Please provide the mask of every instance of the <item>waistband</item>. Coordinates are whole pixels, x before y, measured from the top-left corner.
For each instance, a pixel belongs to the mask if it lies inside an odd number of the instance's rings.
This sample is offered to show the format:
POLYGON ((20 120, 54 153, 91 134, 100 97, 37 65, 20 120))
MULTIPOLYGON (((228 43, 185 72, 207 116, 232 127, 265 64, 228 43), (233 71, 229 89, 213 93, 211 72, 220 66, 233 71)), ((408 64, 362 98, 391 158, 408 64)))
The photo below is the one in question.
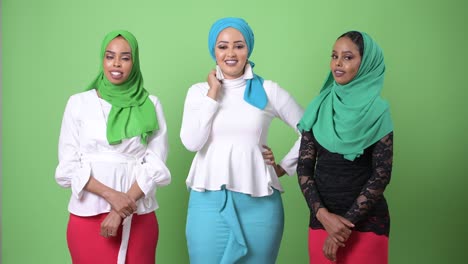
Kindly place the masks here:
POLYGON ((135 162, 139 159, 137 157, 120 153, 112 152, 100 152, 96 153, 90 153, 82 154, 81 159, 82 162, 111 162, 124 163, 135 162))

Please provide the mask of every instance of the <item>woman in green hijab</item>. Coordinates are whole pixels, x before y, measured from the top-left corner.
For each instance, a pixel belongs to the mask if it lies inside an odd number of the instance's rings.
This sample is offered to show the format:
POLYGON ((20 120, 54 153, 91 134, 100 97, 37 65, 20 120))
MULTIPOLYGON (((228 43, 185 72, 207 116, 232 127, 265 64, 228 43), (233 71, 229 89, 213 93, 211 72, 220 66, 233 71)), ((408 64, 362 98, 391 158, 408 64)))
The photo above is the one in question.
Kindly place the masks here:
POLYGON ((168 148, 166 124, 161 104, 157 97, 150 95, 144 87, 140 69, 138 44, 135 38, 130 32, 119 30, 108 33, 102 43, 100 56, 101 66, 98 75, 85 92, 75 94, 69 98, 63 118, 59 142, 59 162, 55 176, 57 182, 61 187, 71 188, 72 194, 68 207, 70 215, 67 231, 67 241, 73 263, 130 263, 154 263, 159 230, 156 216, 154 212, 159 206, 155 198, 156 188, 170 183, 171 175, 165 164, 168 148))
POLYGON ((310 263, 330 263, 335 260, 341 263, 388 263, 389 210, 383 193, 390 180, 393 154, 393 127, 388 104, 380 96, 383 85, 385 66, 381 48, 364 32, 350 31, 340 36, 335 42, 331 56, 330 71, 318 96, 311 102, 298 126, 302 135, 297 172, 300 186, 310 210, 309 235, 309 251, 310 263))

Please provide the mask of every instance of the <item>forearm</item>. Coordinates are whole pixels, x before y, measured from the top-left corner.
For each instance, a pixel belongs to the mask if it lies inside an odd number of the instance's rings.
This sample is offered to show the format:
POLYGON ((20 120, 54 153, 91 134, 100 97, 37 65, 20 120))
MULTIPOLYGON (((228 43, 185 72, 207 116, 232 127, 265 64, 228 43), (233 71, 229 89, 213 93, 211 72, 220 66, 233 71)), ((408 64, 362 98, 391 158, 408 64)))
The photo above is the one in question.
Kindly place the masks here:
POLYGON ((220 87, 212 87, 214 88, 210 88, 207 93, 207 96, 216 101, 217 101, 218 94, 220 87))
POLYGON ((135 201, 137 201, 144 196, 144 194, 143 192, 136 181, 132 184, 132 185, 130 189, 127 191, 127 195, 135 201))
POLYGON ((313 135, 309 132, 303 132, 302 137, 299 149, 299 155, 297 169, 298 181, 299 185, 311 212, 311 213, 316 214, 319 208, 323 207, 318 191, 316 187, 314 178, 315 172, 316 155, 317 153, 315 145, 313 141, 313 135))
POLYGON ((298 181, 303 195, 305 199, 312 214, 316 215, 317 214, 319 209, 324 207, 322 203, 319 195, 316 188, 315 183, 312 178, 311 176, 298 175, 298 181))
MULTIPOLYGON (((110 205, 112 210, 114 210, 123 218, 130 215, 135 211, 137 207, 135 201, 135 199, 128 194, 121 192, 115 190, 111 188, 100 182, 91 176, 88 182, 85 187, 85 190, 95 194, 104 198, 110 205)), ((138 197, 138 189, 130 191, 134 197, 138 197)))
POLYGON ((88 181, 84 188, 87 191, 102 197, 107 200, 112 192, 115 192, 115 190, 107 186, 96 179, 92 176, 91 176, 88 181))
POLYGON ((389 184, 391 176, 393 155, 393 132, 391 132, 374 145, 372 161, 373 173, 369 179, 363 187, 361 192, 345 215, 346 218, 355 223, 366 217, 369 211, 373 209, 378 202, 382 199, 385 188, 389 184))

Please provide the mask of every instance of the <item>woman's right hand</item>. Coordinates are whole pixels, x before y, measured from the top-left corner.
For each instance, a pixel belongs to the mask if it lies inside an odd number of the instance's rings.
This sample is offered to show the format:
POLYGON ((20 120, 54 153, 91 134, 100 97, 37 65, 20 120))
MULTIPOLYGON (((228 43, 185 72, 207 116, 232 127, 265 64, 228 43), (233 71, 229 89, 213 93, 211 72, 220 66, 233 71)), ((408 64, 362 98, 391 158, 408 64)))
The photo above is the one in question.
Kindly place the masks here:
POLYGON ((113 210, 117 212, 120 216, 120 217, 124 218, 131 215, 132 214, 136 211, 137 207, 135 200, 131 198, 128 194, 121 192, 113 190, 111 190, 103 194, 103 196, 106 200, 111 206, 113 210))
POLYGON ((118 228, 119 229, 122 222, 122 218, 118 215, 118 213, 113 210, 111 210, 102 223, 101 221, 100 235, 107 238, 109 237, 113 237, 117 236, 118 232, 118 228))
POLYGON ((322 251, 325 257, 329 260, 333 262, 337 261, 336 260, 337 253, 339 246, 334 242, 332 238, 328 235, 325 241, 323 246, 322 251))
POLYGON ((208 75, 207 80, 209 87, 208 93, 207 96, 208 96, 214 100, 216 100, 220 89, 221 89, 221 81, 217 79, 216 74, 216 70, 212 70, 208 75))
POLYGON ((341 216, 331 213, 325 208, 320 208, 317 212, 317 218, 321 223, 324 227, 329 235, 335 243, 342 247, 345 246, 344 242, 346 242, 352 232, 351 228, 353 228, 354 224, 345 218, 341 216))

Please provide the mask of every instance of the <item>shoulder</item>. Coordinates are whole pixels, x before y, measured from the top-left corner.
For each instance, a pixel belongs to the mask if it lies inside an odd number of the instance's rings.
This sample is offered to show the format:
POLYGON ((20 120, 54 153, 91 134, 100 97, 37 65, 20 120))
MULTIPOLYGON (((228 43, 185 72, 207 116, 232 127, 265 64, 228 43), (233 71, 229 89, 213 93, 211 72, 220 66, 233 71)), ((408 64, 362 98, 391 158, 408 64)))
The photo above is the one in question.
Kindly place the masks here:
POLYGON ((205 96, 207 93, 209 89, 209 86, 207 82, 201 82, 199 83, 194 84, 188 89, 187 93, 187 97, 192 97, 205 96))
POLYGON ((96 90, 91 90, 83 92, 82 92, 71 95, 68 99, 65 109, 65 115, 71 115, 77 118, 84 112, 87 111, 94 111, 91 109, 95 109, 95 105, 92 103, 96 101, 97 95, 95 91, 96 90))
POLYGON ((279 103, 280 104, 290 101, 290 99, 294 99, 287 90, 283 89, 279 84, 273 81, 269 80, 265 80, 263 85, 268 98, 271 101, 275 104, 279 103))
POLYGON ((74 94, 69 97, 68 102, 69 105, 74 105, 85 104, 91 102, 91 98, 92 99, 96 97, 96 93, 94 89, 90 90, 74 94))
POLYGON ((289 93, 284 89, 277 83, 271 80, 264 80, 263 86, 264 86, 265 91, 267 94, 268 95, 287 94, 289 93))
POLYGON ((208 91, 209 87, 208 83, 206 82, 202 82, 194 84, 189 88, 189 92, 203 92, 201 93, 208 91))
POLYGON ((160 101, 158 97, 154 95, 150 94, 148 97, 152 102, 155 106, 156 105, 160 103, 160 101))

